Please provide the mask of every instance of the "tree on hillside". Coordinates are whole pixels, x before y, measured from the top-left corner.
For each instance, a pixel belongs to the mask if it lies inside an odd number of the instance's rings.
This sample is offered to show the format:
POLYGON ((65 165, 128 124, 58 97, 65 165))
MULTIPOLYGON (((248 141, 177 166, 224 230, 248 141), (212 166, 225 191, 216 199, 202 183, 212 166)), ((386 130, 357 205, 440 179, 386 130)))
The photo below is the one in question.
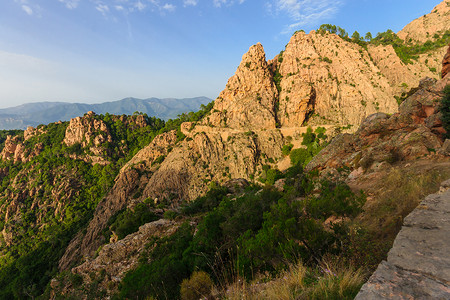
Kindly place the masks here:
POLYGON ((361 39, 361 38, 360 34, 356 31, 352 34, 351 39, 354 41, 360 41, 361 39))
POLYGON ((367 32, 365 36, 365 40, 369 42, 373 39, 373 37, 371 33, 372 32, 367 32))
POLYGON ((345 29, 342 28, 338 26, 337 29, 338 35, 343 38, 349 37, 348 36, 348 34, 345 29))

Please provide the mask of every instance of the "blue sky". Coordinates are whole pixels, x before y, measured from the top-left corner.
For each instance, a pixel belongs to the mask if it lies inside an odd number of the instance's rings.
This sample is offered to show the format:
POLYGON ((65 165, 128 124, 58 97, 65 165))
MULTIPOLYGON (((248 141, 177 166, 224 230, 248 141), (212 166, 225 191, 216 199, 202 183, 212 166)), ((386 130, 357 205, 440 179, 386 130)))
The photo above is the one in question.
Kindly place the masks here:
POLYGON ((341 26, 351 33, 357 29, 362 35, 369 31, 374 35, 389 28, 397 32, 414 19, 430 12, 441 0, 224 0, 0 0, 0 108, 18 105, 26 102, 49 101, 66 101, 91 103, 118 100, 129 96, 141 98, 154 97, 185 97, 206 96, 214 99, 225 86, 228 78, 233 75, 243 55, 253 43, 262 42, 268 60, 284 49, 294 30, 303 29, 308 32, 323 23, 329 23, 341 26))

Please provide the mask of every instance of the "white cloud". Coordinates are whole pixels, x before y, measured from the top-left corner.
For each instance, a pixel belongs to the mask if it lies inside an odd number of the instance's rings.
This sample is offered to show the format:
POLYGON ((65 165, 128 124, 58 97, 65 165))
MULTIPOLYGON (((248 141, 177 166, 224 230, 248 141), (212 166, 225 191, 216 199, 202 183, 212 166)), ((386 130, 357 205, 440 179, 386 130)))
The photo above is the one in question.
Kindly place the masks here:
MULTIPOLYGON (((227 6, 233 5, 235 1, 231 0, 213 0, 214 7, 215 6, 220 8, 223 5, 229 5, 227 6)), ((238 3, 241 4, 245 2, 245 0, 238 0, 238 3)))
POLYGON ((96 9, 96 10, 100 12, 105 16, 106 16, 106 15, 109 11, 109 7, 105 4, 97 4, 96 9))
POLYGON ((27 5, 23 5, 21 6, 24 11, 29 15, 33 15, 33 11, 31 7, 27 5))
POLYGON ((275 9, 275 13, 285 13, 290 17, 293 23, 287 26, 286 30, 282 33, 287 33, 294 29, 299 29, 299 27, 308 24, 316 24, 322 20, 331 17, 337 12, 341 2, 334 0, 274 0, 272 5, 271 3, 266 6, 270 9, 275 9))
POLYGON ((80 0, 60 0, 58 1, 62 3, 69 9, 73 9, 77 8, 78 4, 79 4, 80 0))
POLYGON ((183 3, 184 7, 191 6, 196 6, 198 4, 198 0, 184 0, 183 3))
POLYGON ((174 11, 176 7, 174 5, 166 3, 167 4, 164 4, 161 8, 162 10, 172 12, 174 11))
POLYGON ((114 8, 118 11, 123 11, 124 9, 125 8, 121 5, 115 5, 114 8))
POLYGON ((140 1, 138 1, 134 4, 134 8, 138 9, 139 11, 143 11, 146 7, 146 5, 140 1))

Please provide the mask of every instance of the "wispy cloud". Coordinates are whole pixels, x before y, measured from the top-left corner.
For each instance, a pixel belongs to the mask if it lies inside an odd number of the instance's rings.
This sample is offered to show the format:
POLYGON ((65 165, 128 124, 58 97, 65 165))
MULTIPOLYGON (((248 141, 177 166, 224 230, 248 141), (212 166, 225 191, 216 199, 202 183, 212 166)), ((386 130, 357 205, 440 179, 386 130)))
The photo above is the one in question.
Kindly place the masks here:
POLYGON ((291 31, 307 24, 316 24, 323 20, 331 17, 338 11, 341 1, 335 0, 274 0, 268 4, 268 8, 275 11, 275 13, 283 13, 288 15, 291 20, 291 24, 287 25, 283 33, 287 33, 291 31))
POLYGON ((35 15, 33 16, 41 17, 41 12, 42 10, 40 6, 31 2, 27 0, 14 0, 15 3, 19 4, 21 8, 27 15, 31 16, 35 15))
POLYGON ((24 11, 29 15, 33 15, 33 11, 32 8, 27 5, 23 5, 21 6, 24 11))
POLYGON ((133 7, 140 11, 143 11, 147 6, 146 4, 138 0, 138 1, 134 3, 133 7))
POLYGON ((77 8, 80 1, 81 0, 57 0, 62 3, 69 9, 73 9, 77 8))
POLYGON ((108 5, 104 4, 97 4, 96 9, 98 11, 101 13, 102 13, 102 15, 106 16, 107 12, 108 14, 110 10, 108 5))
POLYGON ((213 0, 213 2, 214 6, 219 8, 223 6, 221 5, 228 6, 229 6, 237 2, 240 4, 244 3, 246 1, 244 0, 240 0, 236 1, 232 0, 213 0))
POLYGON ((198 4, 198 0, 184 0, 183 2, 183 6, 185 7, 190 6, 196 6, 198 4))
POLYGON ((165 3, 167 4, 164 4, 161 8, 162 10, 170 12, 174 11, 176 8, 176 6, 171 4, 165 3))

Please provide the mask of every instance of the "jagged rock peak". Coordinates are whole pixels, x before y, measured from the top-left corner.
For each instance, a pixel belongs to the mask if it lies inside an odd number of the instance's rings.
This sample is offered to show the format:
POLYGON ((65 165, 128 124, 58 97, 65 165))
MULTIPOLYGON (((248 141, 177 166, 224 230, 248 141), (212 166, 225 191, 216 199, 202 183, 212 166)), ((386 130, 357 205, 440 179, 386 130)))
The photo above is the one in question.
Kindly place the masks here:
POLYGON ((235 74, 229 79, 225 89, 220 94, 215 103, 212 113, 204 122, 209 125, 217 127, 241 128, 275 128, 276 123, 275 110, 275 105, 278 93, 266 60, 265 53, 262 45, 259 43, 250 47, 249 51, 243 55, 242 60, 235 74))
POLYGON ((404 27, 398 34, 400 38, 406 41, 410 40, 423 43, 430 39, 432 39, 435 34, 441 34, 450 29, 450 0, 444 0, 433 9, 432 12, 421 17, 416 19, 404 27))

